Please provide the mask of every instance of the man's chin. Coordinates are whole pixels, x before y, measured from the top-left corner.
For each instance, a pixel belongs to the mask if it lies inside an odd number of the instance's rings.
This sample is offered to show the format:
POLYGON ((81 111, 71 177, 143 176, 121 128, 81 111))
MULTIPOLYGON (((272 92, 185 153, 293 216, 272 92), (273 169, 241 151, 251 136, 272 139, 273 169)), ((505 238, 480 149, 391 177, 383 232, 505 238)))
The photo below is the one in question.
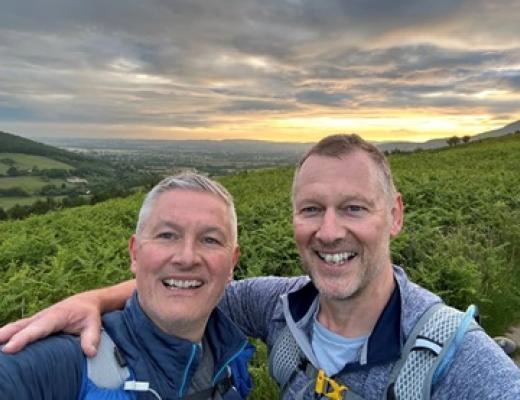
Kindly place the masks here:
POLYGON ((321 297, 331 300, 337 301, 341 301, 348 300, 356 296, 358 292, 352 282, 347 283, 343 283, 335 279, 324 279, 316 277, 311 275, 311 279, 313 283, 317 289, 321 297))

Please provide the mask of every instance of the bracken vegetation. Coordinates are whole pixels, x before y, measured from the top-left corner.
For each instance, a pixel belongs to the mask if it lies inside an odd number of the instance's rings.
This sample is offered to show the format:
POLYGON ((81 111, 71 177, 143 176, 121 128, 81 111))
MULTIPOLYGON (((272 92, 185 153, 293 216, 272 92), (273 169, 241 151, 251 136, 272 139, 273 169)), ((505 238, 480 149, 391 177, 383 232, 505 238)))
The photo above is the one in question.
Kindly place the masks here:
MULTIPOLYGON (((474 302, 480 307, 482 324, 492 336, 500 333, 519 319, 520 297, 520 134, 461 145, 448 149, 407 154, 392 155, 390 159, 398 187, 403 194, 406 206, 405 229, 393 243, 392 254, 395 263, 402 265, 414 280, 442 296, 449 304, 462 308, 474 302)), ((142 194, 124 199, 112 200, 95 205, 64 210, 19 221, 7 221, 0 224, 0 324, 28 315, 72 293, 130 278, 126 241, 133 229, 142 194)), ((280 168, 254 172, 244 172, 221 180, 235 197, 239 219, 239 237, 242 253, 236 272, 237 278, 269 274, 292 275, 301 273, 291 230, 290 192, 293 168, 280 168)), ((265 370, 265 348, 261 348, 252 369, 257 385, 252 399, 271 399, 276 397, 276 388, 268 379, 265 370)))

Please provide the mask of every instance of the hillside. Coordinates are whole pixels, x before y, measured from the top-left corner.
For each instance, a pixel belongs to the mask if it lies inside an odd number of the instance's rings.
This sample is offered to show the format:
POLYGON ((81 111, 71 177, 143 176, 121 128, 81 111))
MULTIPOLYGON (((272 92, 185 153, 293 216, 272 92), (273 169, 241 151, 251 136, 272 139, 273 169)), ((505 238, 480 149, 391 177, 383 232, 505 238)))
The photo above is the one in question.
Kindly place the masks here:
POLYGON ((101 201, 109 198, 128 195, 134 188, 149 184, 157 178, 155 174, 126 164, 113 164, 107 161, 81 155, 0 131, 0 220, 8 218, 17 219, 32 214, 41 214, 55 208, 69 207, 101 201))
POLYGON ((12 134, 0 131, 0 152, 5 153, 19 153, 40 156, 56 160, 67 162, 71 162, 86 161, 85 157, 74 153, 41 143, 12 134))
POLYGON ((475 140, 486 139, 496 137, 498 137, 512 133, 520 132, 520 121, 516 121, 503 127, 499 129, 489 131, 476 135, 471 139, 475 140))
POLYGON ((47 157, 18 153, 4 153, 0 152, 0 174, 6 174, 10 167, 13 166, 19 170, 30 170, 36 167, 41 170, 48 169, 57 169, 70 170, 74 168, 70 165, 47 157))
POLYGON ((85 169, 97 174, 107 175, 114 167, 103 161, 98 160, 79 154, 65 150, 52 146, 28 139, 12 134, 0 131, 0 153, 18 153, 30 155, 39 156, 58 161, 71 165, 77 169, 85 169))
MULTIPOLYGON (((384 142, 378 143, 378 147, 383 151, 393 152, 397 150, 399 151, 410 152, 418 149, 425 150, 429 150, 447 147, 448 145, 447 140, 450 138, 442 138, 438 139, 434 139, 423 142, 384 142)), ((498 129, 484 132, 471 136, 468 140, 472 142, 495 137, 499 137, 515 133, 520 130, 520 121, 516 121, 498 129)), ((455 132, 453 136, 456 136, 455 132)))
MULTIPOLYGON (((404 197, 406 208, 405 229, 392 245, 392 255, 395 262, 403 266, 413 279, 444 297, 449 304, 463 308, 472 303, 479 305, 483 326, 493 335, 500 334, 520 317, 520 251, 520 197, 517 192, 520 185, 520 134, 443 149, 390 157, 397 184, 404 197)), ((115 282, 130 277, 127 249, 127 239, 133 230, 142 193, 125 199, 111 200, 100 204, 59 211, 18 221, 0 222, 0 324, 31 313, 63 297, 79 291, 115 282)), ((293 171, 291 167, 243 173, 222 178, 222 182, 235 197, 239 221, 240 261, 235 273, 237 278, 268 274, 293 275, 301 273, 291 231, 290 190, 293 171)), ((257 381, 265 382, 264 361, 259 360, 254 370, 257 381)), ((260 384, 256 391, 273 390, 260 384)), ((266 398, 256 393, 252 398, 266 398)))

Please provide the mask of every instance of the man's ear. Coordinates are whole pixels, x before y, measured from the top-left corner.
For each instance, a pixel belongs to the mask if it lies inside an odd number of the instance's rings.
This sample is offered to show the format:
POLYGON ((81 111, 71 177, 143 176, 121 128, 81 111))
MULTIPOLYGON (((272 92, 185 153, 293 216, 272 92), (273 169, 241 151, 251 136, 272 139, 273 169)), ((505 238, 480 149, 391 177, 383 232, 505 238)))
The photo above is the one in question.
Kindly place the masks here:
POLYGON ((235 268, 238 262, 240 254, 240 248, 237 244, 233 251, 232 260, 232 267, 228 278, 228 282, 232 281, 233 279, 234 268, 235 268))
POLYGON ((391 213, 392 213, 392 224, 390 232, 391 237, 397 236, 400 232, 403 226, 404 218, 404 207, 401 193, 397 193, 394 199, 393 205, 391 213))
POLYGON ((131 270, 134 275, 136 274, 137 268, 138 267, 137 260, 137 256, 138 240, 135 234, 132 234, 132 235, 129 240, 128 244, 128 248, 131 261, 131 270))

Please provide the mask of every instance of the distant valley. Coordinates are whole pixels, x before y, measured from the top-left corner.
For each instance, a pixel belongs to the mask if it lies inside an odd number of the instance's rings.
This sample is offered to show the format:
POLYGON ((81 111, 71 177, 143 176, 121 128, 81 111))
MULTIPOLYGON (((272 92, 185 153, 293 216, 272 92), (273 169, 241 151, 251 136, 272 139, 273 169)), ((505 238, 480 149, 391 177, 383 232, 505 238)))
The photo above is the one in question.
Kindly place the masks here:
MULTIPOLYGON (((284 143, 255 140, 145 140, 66 138, 36 138, 32 140, 0 131, 0 219, 19 218, 32 214, 44 213, 51 209, 95 203, 109 198, 125 196, 134 191, 144 189, 162 177, 187 170, 192 170, 219 177, 246 170, 272 168, 282 166, 292 166, 313 143, 284 143)), ((481 133, 472 137, 459 138, 455 137, 431 140, 423 143, 403 142, 386 142, 376 143, 385 153, 395 153, 434 149, 520 132, 520 120, 500 129, 481 133)))

